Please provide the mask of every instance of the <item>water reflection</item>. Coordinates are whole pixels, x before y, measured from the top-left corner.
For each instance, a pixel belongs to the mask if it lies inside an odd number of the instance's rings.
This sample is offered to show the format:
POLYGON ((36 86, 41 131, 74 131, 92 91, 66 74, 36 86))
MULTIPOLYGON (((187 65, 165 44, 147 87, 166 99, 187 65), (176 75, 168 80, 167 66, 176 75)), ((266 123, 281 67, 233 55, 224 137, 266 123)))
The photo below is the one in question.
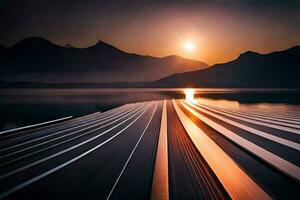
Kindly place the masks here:
POLYGON ((300 105, 295 105, 283 103, 256 103, 250 104, 240 103, 239 101, 225 100, 222 99, 220 100, 204 98, 199 98, 195 100, 195 101, 215 108, 227 111, 235 112, 239 113, 258 114, 263 114, 271 116, 275 116, 278 115, 288 117, 300 118, 300 105))
MULTIPOLYGON (((154 89, 150 88, 144 89, 92 89, 0 89, 0 109, 2 114, 0 116, 0 130, 7 129, 50 120, 71 115, 75 116, 79 116, 98 111, 103 111, 128 103, 143 101, 147 101, 163 99, 172 99, 185 98, 184 88, 164 88, 154 89)), ((224 99, 236 102, 232 106, 242 106, 238 103, 258 103, 267 102, 285 105, 288 104, 300 104, 300 94, 299 90, 287 89, 244 89, 196 88, 194 91, 197 98, 200 94, 202 98, 219 100, 224 99)), ((276 109, 281 109, 285 112, 283 108, 276 107, 276 109)))
POLYGON ((185 89, 184 88, 185 97, 186 101, 193 102, 194 100, 195 89, 189 88, 185 89))

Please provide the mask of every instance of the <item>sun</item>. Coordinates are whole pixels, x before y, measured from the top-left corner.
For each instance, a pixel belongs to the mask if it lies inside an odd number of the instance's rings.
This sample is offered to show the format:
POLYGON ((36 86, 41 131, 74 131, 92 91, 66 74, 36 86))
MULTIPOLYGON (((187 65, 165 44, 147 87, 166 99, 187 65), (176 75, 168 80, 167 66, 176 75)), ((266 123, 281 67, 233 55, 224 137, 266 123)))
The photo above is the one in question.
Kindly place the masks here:
POLYGON ((192 52, 195 48, 195 44, 191 41, 185 41, 183 45, 184 50, 190 52, 192 52))

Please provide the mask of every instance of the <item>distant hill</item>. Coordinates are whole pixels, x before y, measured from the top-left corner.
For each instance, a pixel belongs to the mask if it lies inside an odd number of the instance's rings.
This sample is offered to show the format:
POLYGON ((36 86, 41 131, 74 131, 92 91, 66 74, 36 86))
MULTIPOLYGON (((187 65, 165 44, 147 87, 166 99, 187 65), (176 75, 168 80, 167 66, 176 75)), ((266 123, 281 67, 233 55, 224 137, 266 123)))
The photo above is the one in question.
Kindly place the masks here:
POLYGON ((30 37, 22 40, 13 46, 9 47, 4 47, 0 45, 0 81, 19 82, 30 82, 65 83, 95 82, 99 83, 104 82, 123 82, 152 81, 176 73, 184 72, 201 69, 208 67, 205 63, 182 58, 178 56, 169 56, 160 58, 127 53, 104 42, 100 41, 93 46, 86 48, 75 48, 70 45, 63 47, 56 45, 45 39, 37 37, 30 37))
POLYGON ((155 87, 246 87, 251 88, 271 87, 285 88, 283 87, 300 88, 300 46, 296 46, 283 51, 266 54, 261 54, 249 51, 241 54, 236 60, 221 64, 217 64, 205 69, 191 72, 175 74, 149 84, 148 86, 155 87))

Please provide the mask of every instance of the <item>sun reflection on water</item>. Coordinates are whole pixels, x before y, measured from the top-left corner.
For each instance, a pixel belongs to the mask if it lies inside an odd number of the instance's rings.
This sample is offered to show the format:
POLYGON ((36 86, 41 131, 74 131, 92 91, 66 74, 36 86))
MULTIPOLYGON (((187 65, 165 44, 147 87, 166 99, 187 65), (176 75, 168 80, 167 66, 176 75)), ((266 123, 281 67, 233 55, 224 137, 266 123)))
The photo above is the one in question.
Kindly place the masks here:
POLYGON ((187 88, 184 90, 185 96, 186 101, 193 102, 195 101, 194 94, 195 96, 195 89, 189 88, 187 88))

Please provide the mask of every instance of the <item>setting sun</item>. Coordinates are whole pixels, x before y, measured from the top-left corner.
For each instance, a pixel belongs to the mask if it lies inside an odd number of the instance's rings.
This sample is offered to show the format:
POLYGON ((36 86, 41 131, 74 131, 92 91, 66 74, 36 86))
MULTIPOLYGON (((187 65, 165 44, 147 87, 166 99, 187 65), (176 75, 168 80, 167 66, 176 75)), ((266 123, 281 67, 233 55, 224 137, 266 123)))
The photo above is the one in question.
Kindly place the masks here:
POLYGON ((183 46, 184 50, 190 52, 194 50, 195 48, 195 44, 194 43, 190 41, 185 41, 187 42, 184 42, 183 46))

